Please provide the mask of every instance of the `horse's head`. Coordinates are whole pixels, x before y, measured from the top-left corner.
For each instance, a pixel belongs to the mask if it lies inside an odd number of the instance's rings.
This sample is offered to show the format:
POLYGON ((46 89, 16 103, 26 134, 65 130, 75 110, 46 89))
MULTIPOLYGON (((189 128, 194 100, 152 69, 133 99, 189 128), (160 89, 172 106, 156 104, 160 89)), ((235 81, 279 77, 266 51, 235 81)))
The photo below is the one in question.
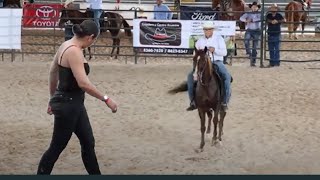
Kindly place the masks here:
POLYGON ((60 11, 60 16, 58 25, 59 27, 63 27, 64 26, 64 22, 65 24, 68 20, 68 14, 66 8, 63 7, 60 11))
POLYGON ((210 81, 213 73, 212 66, 212 64, 210 54, 211 53, 206 46, 203 50, 197 50, 195 51, 194 62, 198 77, 198 79, 202 85, 204 85, 210 81))

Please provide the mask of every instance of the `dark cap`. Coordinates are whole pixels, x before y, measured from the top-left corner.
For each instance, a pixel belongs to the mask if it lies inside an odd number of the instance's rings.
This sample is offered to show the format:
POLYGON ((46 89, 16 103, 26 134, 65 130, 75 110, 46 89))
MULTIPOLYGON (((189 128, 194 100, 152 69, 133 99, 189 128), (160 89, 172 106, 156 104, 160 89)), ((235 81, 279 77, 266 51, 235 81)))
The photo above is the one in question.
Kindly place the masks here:
POLYGON ((95 22, 91 20, 85 20, 79 25, 80 24, 75 24, 72 29, 73 29, 73 33, 79 37, 89 36, 93 34, 95 38, 98 34, 98 32, 99 30, 95 22))

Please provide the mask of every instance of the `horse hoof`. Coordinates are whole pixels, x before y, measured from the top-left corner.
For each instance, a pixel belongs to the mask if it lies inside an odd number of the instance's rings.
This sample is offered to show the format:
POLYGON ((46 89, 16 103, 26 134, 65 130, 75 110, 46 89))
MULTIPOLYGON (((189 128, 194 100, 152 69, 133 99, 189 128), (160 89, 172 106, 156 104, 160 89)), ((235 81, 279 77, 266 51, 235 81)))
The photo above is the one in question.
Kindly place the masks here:
POLYGON ((218 142, 218 140, 214 138, 213 137, 211 144, 211 146, 213 146, 217 144, 218 142))
POLYGON ((202 148, 199 148, 195 149, 196 154, 197 153, 200 153, 204 151, 204 149, 202 148))

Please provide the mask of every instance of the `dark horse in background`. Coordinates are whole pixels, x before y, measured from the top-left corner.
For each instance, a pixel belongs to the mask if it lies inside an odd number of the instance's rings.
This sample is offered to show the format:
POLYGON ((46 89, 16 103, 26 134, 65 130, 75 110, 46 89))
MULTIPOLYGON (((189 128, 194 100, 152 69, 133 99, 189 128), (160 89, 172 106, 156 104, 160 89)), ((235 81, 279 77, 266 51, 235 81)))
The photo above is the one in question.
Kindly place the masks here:
MULTIPOLYGON (((221 143, 222 139, 224 118, 225 118, 226 114, 225 110, 221 106, 223 98, 222 82, 216 72, 215 66, 213 66, 210 59, 206 48, 203 50, 196 50, 195 55, 193 59, 193 63, 196 71, 198 80, 195 91, 195 101, 197 105, 198 109, 198 113, 201 120, 201 133, 200 152, 202 152, 205 144, 204 137, 205 130, 209 134, 211 129, 212 109, 214 113, 213 121, 214 127, 212 142, 212 146, 216 143, 221 143), (208 118, 208 125, 207 130, 205 125, 206 121, 206 115, 208 118), (217 127, 219 124, 219 134, 217 134, 217 127)), ((185 82, 180 85, 174 88, 169 91, 170 94, 174 94, 179 92, 188 91, 187 83, 185 82)))
POLYGON ((310 0, 305 0, 305 2, 307 5, 306 9, 303 8, 304 5, 300 2, 294 1, 289 2, 287 6, 285 8, 285 16, 287 24, 288 24, 289 38, 292 39, 292 38, 297 39, 297 37, 296 32, 298 28, 300 23, 301 23, 301 27, 302 31, 301 33, 303 36, 305 25, 308 20, 308 14, 307 10, 310 9, 312 1, 310 0), (293 33, 293 37, 292 35, 293 33))
POLYGON ((21 4, 20 0, 4 0, 3 5, 3 7, 8 8, 22 8, 21 5, 21 4))
POLYGON ((240 18, 241 16, 245 11, 246 4, 245 4, 244 0, 212 0, 212 9, 218 9, 221 13, 219 14, 220 20, 226 20, 237 21, 237 25, 239 26, 241 32, 244 31, 245 31, 245 23, 240 21, 240 18))
MULTIPOLYGON (((120 40, 119 34, 121 29, 125 29, 125 35, 129 36, 130 38, 132 35, 131 28, 125 19, 119 14, 111 12, 103 12, 100 18, 100 25, 101 27, 100 32, 104 32, 109 31, 112 37, 111 37, 113 41, 111 54, 111 58, 116 47, 117 49, 115 57, 117 60, 117 55, 119 54, 120 40)), ((93 19, 93 12, 88 9, 84 12, 80 12, 79 10, 75 9, 70 9, 62 8, 61 11, 60 19, 59 23, 59 27, 63 27, 66 22, 70 20, 73 24, 79 24, 83 21, 87 19, 93 19)), ((88 48, 90 57, 91 57, 91 52, 88 48)))

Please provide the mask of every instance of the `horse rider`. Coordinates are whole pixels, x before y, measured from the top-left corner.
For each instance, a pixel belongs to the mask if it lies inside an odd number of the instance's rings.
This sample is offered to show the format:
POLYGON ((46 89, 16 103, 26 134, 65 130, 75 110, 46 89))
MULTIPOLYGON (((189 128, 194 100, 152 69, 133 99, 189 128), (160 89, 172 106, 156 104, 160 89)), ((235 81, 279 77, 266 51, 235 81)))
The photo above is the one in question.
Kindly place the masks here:
POLYGON ((100 21, 99 23, 102 14, 103 12, 102 4, 102 0, 86 0, 87 3, 89 3, 89 9, 93 12, 94 18, 94 20, 97 25, 99 30, 99 34, 98 35, 100 34, 100 21))
MULTIPOLYGON (((216 66, 217 68, 218 73, 222 80, 224 85, 224 95, 222 103, 222 108, 227 111, 228 104, 231 94, 231 76, 228 71, 226 67, 223 63, 223 57, 227 55, 227 50, 225 41, 221 35, 218 35, 214 33, 215 27, 213 22, 211 21, 206 21, 203 25, 202 27, 204 31, 204 36, 203 36, 196 42, 195 46, 197 50, 204 49, 207 47, 209 52, 212 63, 212 64, 216 66)), ((194 98, 194 75, 195 67, 193 67, 193 69, 188 75, 187 81, 188 85, 188 92, 191 103, 190 102, 190 107, 187 108, 187 111, 191 111, 197 108, 196 105, 194 98)))

